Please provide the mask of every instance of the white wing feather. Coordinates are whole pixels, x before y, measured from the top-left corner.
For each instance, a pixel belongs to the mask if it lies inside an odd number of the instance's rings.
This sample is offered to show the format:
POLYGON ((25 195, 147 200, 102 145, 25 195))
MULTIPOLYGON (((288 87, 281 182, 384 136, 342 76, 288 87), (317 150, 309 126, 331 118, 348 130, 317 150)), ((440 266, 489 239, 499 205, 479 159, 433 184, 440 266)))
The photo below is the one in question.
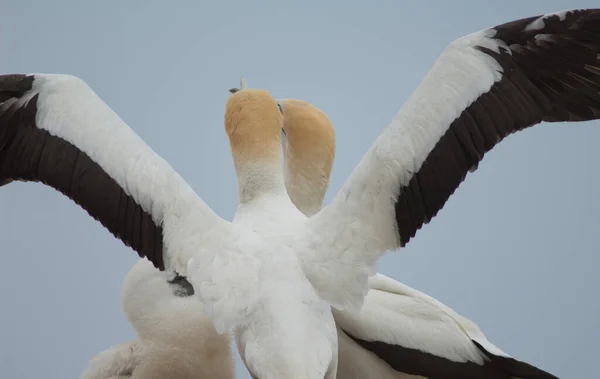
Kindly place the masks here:
POLYGON ((370 279, 369 285, 371 289, 365 300, 365 305, 360 312, 352 313, 334 310, 334 317, 339 327, 351 333, 354 337, 372 341, 379 341, 408 348, 417 349, 457 362, 464 362, 468 361, 480 364, 484 363, 484 354, 472 343, 474 339, 491 353, 508 358, 510 356, 488 341, 477 325, 437 300, 427 295, 378 273, 370 279))
POLYGON ((184 179, 161 157, 148 146, 91 88, 82 80, 74 76, 53 74, 36 74, 29 97, 18 100, 25 102, 38 94, 36 122, 38 127, 69 142, 85 153, 119 184, 127 194, 132 196, 163 230, 165 268, 172 268, 185 276, 190 253, 197 244, 217 250, 230 232, 231 224, 218 216, 197 195, 184 179))
POLYGON ((305 270, 315 286, 334 307, 341 309, 359 308, 362 304, 361 294, 367 293, 367 272, 373 273, 378 258, 386 252, 399 247, 394 205, 401 185, 406 185, 454 119, 476 98, 491 87, 500 77, 501 68, 495 60, 488 55, 474 48, 477 44, 498 51, 498 42, 488 37, 487 29, 456 40, 448 46, 437 60, 420 85, 363 158, 332 203, 309 219, 312 232, 310 244, 315 248, 306 249, 307 253, 304 257, 305 270))
POLYGON ((216 330, 220 334, 231 331, 235 327, 244 323, 246 316, 251 313, 251 308, 256 302, 256 297, 259 292, 259 277, 261 266, 261 260, 251 255, 227 249, 218 251, 205 251, 190 260, 188 267, 188 279, 193 286, 196 294, 201 300, 206 314, 212 319, 216 330))

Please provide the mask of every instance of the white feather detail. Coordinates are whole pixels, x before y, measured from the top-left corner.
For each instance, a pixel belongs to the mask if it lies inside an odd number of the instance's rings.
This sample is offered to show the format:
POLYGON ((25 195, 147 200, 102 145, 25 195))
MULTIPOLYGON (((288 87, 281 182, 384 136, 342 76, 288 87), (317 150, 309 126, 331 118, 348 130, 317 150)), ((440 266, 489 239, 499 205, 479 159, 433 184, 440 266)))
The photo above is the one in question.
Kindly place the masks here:
POLYGON ((262 263, 259 258, 240 252, 229 250, 222 250, 217 253, 204 251, 190 260, 188 264, 188 279, 192 284, 196 294, 202 302, 206 315, 212 318, 217 333, 221 334, 231 331, 237 326, 243 324, 250 313, 252 305, 257 303, 256 299, 259 292, 259 275, 262 263))

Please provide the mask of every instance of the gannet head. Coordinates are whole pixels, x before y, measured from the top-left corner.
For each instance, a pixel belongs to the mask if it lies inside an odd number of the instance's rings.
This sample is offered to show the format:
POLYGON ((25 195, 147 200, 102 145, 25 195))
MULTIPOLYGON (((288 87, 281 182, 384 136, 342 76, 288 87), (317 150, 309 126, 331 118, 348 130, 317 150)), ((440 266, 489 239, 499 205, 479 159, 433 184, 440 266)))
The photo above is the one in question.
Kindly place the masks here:
POLYGON ((285 183, 290 198, 299 210, 308 216, 317 213, 321 208, 328 185, 336 151, 335 131, 331 122, 325 113, 310 103, 302 100, 290 99, 280 100, 283 116, 283 129, 284 133, 283 146, 285 153, 285 183))
POLYGON ((275 98, 267 90, 247 88, 247 83, 242 79, 242 90, 232 89, 232 93, 226 105, 225 120, 225 129, 228 135, 238 182, 240 204, 245 204, 257 199, 265 198, 266 194, 279 197, 284 203, 286 198, 292 210, 293 206, 287 195, 283 175, 283 161, 281 141, 281 132, 283 117, 275 98))
POLYGON ((263 160, 274 160, 279 164, 282 157, 276 158, 281 155, 280 137, 283 118, 275 99, 270 92, 260 89, 245 88, 238 90, 234 90, 227 103, 225 115, 225 129, 229 138, 233 155, 236 162, 263 160))

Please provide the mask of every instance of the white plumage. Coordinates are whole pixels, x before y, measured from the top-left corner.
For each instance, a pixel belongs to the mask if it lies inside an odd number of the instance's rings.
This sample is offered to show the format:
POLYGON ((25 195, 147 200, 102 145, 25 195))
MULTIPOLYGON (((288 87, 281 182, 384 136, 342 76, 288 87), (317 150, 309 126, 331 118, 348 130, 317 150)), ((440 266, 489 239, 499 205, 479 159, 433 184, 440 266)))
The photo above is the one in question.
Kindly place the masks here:
MULTIPOLYGON (((476 341, 490 354, 507 357, 505 353, 489 342, 476 325, 433 298, 380 274, 369 279, 369 292, 360 312, 332 311, 338 330, 339 357, 337 377, 341 379, 360 378, 396 378, 411 377, 402 370, 411 368, 413 373, 425 373, 431 365, 446 366, 447 374, 460 373, 467 375, 469 369, 468 362, 481 366, 481 376, 484 371, 483 365, 490 362, 472 341, 476 341), (409 354, 417 355, 422 352, 412 365, 392 368, 387 362, 352 339, 383 342, 395 347, 393 358, 398 362, 408 361, 409 354), (429 354, 446 360, 434 361, 429 354)), ((154 359, 154 352, 158 346, 171 359, 165 364, 175 368, 193 363, 197 365, 193 378, 233 378, 233 365, 228 337, 216 333, 209 318, 205 317, 199 303, 192 298, 192 290, 180 284, 168 283, 166 274, 154 269, 148 260, 140 260, 129 273, 123 290, 123 305, 128 318, 140 336, 140 340, 115 346, 100 353, 92 361, 81 379, 106 379, 118 374, 135 372, 136 368, 154 359)), ((321 207, 328 184, 335 151, 335 132, 327 116, 309 103, 298 100, 282 100, 284 140, 286 190, 299 210, 308 215, 316 213, 321 207)))
POLYGON ((600 118, 600 97, 589 86, 599 86, 600 11, 582 10, 512 22, 466 36, 453 42, 442 54, 413 95, 367 153, 333 202, 309 219, 293 207, 283 184, 280 137, 281 117, 275 101, 266 91, 245 89, 233 95, 227 104, 226 123, 239 181, 241 203, 232 224, 218 217, 160 157, 144 144, 82 81, 70 77, 49 75, 2 76, 0 183, 16 180, 38 180, 57 188, 77 201, 112 232, 160 268, 166 267, 188 276, 213 319, 217 330, 235 330, 240 352, 253 376, 265 379, 282 377, 335 378, 337 362, 336 326, 329 308, 360 310, 377 257, 408 242, 419 228, 436 214, 464 178, 494 145, 511 133, 543 121, 580 121, 600 118))
POLYGON ((141 259, 132 268, 128 274, 123 287, 123 308, 128 320, 132 324, 138 335, 139 339, 111 347, 97 354, 90 363, 79 379, 110 379, 116 377, 148 378, 151 372, 158 379, 232 379, 236 376, 229 335, 219 335, 215 330, 210 319, 205 316, 201 304, 196 298, 178 293, 183 289, 176 284, 167 283, 167 274, 158 270, 147 259, 141 259))

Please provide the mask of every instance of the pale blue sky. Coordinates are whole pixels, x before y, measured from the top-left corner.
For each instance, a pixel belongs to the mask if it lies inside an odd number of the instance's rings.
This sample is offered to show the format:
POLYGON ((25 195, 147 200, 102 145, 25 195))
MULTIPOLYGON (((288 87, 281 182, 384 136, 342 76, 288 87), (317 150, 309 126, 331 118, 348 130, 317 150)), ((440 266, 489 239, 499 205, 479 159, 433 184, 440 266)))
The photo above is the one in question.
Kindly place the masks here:
MULTIPOLYGON (((569 8, 598 6, 597 0, 461 1, 286 2, 282 1, 245 2, 159 1, 83 1, 4 0, 0 17, 0 73, 46 72, 74 74, 84 79, 142 138, 174 167, 218 214, 230 220, 237 206, 237 184, 222 119, 229 88, 238 85, 239 76, 244 74, 251 85, 271 90, 275 96, 309 100, 327 113, 336 127, 338 145, 328 202, 372 143, 421 80, 443 48, 456 37, 506 21, 569 8)), ((435 219, 423 228, 404 250, 384 257, 379 271, 434 296, 479 324, 490 340, 509 353, 566 379, 591 377, 600 354, 600 319, 597 228, 600 223, 600 181, 598 177, 600 122, 580 124, 546 124, 509 137, 485 158, 476 174, 471 174, 435 219)), ((0 241, 3 251, 3 274, 0 278, 0 365, 4 377, 14 379, 77 378, 95 353, 136 336, 119 306, 122 281, 137 257, 65 196, 40 184, 18 183, 0 188, 0 241)), ((249 378, 242 365, 238 365, 241 378, 249 378)))

